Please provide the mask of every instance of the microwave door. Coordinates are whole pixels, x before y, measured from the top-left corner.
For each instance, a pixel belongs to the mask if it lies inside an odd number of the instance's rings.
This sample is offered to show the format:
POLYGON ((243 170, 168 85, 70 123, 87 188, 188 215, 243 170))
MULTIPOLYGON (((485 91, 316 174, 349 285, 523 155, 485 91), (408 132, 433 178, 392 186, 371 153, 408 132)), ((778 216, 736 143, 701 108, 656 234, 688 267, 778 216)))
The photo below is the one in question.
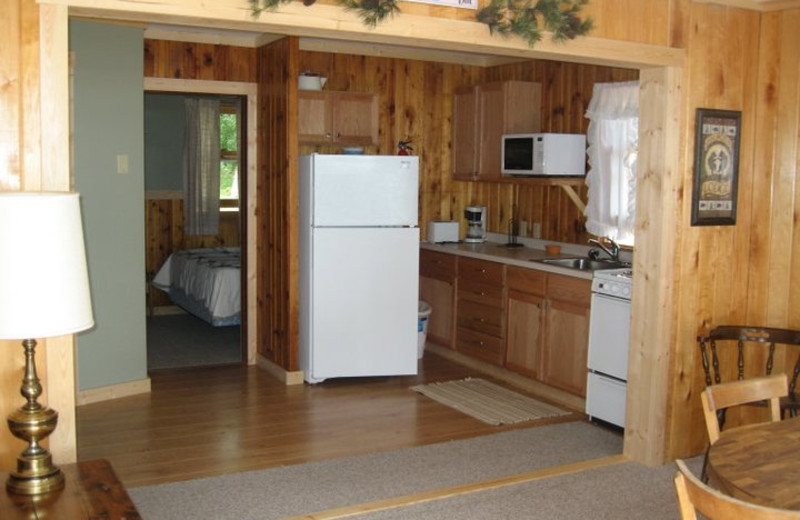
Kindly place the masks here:
POLYGON ((524 136, 516 137, 508 136, 504 138, 503 149, 503 162, 502 173, 509 174, 529 174, 533 173, 533 151, 532 140, 530 136, 522 137, 524 136))

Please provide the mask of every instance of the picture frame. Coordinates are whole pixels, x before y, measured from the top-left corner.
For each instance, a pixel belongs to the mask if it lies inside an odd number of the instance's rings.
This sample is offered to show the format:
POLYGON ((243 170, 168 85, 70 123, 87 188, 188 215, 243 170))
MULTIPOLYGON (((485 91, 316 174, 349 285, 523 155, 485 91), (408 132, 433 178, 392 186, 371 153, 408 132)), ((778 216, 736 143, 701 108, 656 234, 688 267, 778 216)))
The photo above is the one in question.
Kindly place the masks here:
POLYGON ((695 143, 691 219, 691 226, 714 225, 735 225, 737 207, 739 152, 741 128, 741 112, 737 111, 697 108, 696 112, 695 143))

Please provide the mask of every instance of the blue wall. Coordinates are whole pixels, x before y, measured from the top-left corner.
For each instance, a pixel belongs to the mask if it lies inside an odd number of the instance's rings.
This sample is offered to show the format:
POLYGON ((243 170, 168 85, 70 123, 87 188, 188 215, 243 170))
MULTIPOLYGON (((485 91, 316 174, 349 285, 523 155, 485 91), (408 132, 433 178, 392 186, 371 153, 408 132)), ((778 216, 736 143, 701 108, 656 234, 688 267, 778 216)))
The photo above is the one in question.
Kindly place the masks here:
POLYGON ((78 384, 80 391, 147 378, 146 353, 144 224, 143 29, 79 21, 70 21, 69 44, 75 55, 74 76, 74 165, 76 190, 81 193, 91 288, 96 327, 78 336, 78 384), (118 173, 118 156, 128 156, 129 173, 118 173))
POLYGON ((144 121, 145 129, 145 189, 149 191, 154 190, 183 191, 183 180, 182 173, 183 163, 184 129, 185 111, 184 96, 180 95, 158 94, 148 94, 145 95, 145 117, 144 121))

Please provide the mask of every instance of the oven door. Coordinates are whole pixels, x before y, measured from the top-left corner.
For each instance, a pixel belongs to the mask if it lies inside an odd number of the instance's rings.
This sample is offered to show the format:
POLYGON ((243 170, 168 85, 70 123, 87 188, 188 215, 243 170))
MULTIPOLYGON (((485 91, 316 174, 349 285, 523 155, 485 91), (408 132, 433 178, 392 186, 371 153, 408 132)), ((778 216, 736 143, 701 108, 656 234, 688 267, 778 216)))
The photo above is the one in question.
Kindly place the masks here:
POLYGON ((592 293, 588 356, 588 366, 589 370, 602 373, 623 381, 627 380, 630 323, 630 301, 600 294, 592 293))

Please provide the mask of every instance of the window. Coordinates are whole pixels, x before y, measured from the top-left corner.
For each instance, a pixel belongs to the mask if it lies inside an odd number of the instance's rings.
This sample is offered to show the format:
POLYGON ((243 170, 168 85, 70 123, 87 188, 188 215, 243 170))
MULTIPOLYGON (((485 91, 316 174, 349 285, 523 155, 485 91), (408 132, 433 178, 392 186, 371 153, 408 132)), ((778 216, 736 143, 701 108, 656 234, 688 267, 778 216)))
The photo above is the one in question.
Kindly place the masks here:
POLYGON ((220 211, 237 211, 239 206, 239 194, 240 134, 240 120, 238 108, 239 103, 234 101, 223 101, 220 106, 220 211))
POLYGON ((635 81, 620 83, 601 83, 595 84, 592 98, 585 115, 590 121, 587 136, 589 163, 590 168, 586 180, 588 188, 588 201, 585 212, 587 230, 594 235, 612 238, 621 244, 633 246, 634 236, 636 177, 638 148, 639 82, 635 81))

